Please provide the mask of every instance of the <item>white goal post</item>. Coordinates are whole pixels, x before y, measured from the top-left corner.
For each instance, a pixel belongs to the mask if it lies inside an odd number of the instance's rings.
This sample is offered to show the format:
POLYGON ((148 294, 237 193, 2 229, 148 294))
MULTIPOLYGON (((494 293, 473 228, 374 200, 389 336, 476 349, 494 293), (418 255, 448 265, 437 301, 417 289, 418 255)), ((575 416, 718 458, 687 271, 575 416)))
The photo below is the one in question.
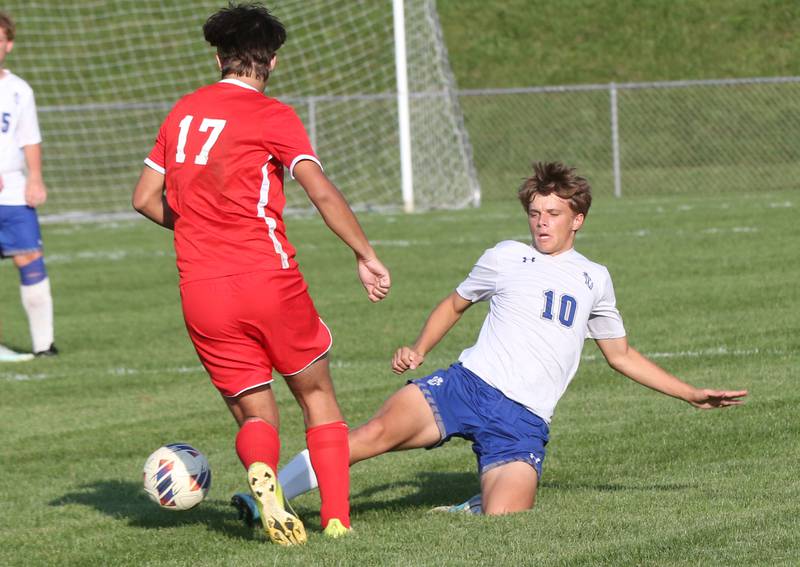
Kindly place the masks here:
MULTIPOLYGON (((479 205, 480 190, 472 160, 471 149, 455 89, 434 0, 266 0, 267 7, 286 24, 289 39, 279 53, 279 62, 266 93, 295 106, 329 175, 358 210, 418 210, 479 205)), ((9 69, 26 79, 35 90, 43 136, 45 177, 51 194, 45 213, 77 211, 104 212, 129 210, 130 193, 162 119, 180 96, 218 78, 211 48, 203 40, 201 27, 207 17, 226 3, 222 0, 111 0, 102 2, 10 0, 3 7, 17 22, 16 46, 6 62, 9 69)), ((310 206, 301 188, 290 182, 286 188, 288 208, 306 209, 310 206)))

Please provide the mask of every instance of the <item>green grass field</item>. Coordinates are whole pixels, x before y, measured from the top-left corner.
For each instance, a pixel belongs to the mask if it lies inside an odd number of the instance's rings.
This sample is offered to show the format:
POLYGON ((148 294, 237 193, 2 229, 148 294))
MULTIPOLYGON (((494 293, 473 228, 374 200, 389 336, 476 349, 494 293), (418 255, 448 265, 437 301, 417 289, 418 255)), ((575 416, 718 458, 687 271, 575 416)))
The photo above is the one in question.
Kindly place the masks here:
POLYGON ((588 83, 659 81, 737 77, 786 76, 800 74, 800 37, 796 32, 800 6, 793 0, 562 0, 556 2, 544 0, 436 0, 453 69, 461 88, 516 87, 588 83))
MULTIPOLYGON (((800 554, 797 465, 800 453, 796 379, 800 350, 796 192, 626 200, 598 199, 578 240, 578 250, 610 268, 632 344, 670 370, 698 386, 748 388, 752 394, 744 407, 706 413, 634 385, 608 368, 590 343, 575 381, 557 409, 537 506, 532 511, 498 519, 427 514, 432 506, 460 501, 478 490, 474 459, 467 444, 457 440, 440 449, 388 455, 356 466, 352 476, 354 537, 332 542, 320 537, 317 494, 303 496, 295 502, 311 533, 307 547, 283 550, 238 523, 227 500, 245 484, 233 447, 234 424, 198 363, 182 326, 170 234, 140 220, 43 227, 56 306, 59 359, 0 365, 0 471, 0 565, 21 565, 795 565, 800 554), (162 443, 189 441, 207 454, 214 473, 211 495, 198 509, 181 513, 162 511, 141 491, 141 468, 147 455, 162 443)), ((527 227, 519 205, 507 202, 474 210, 403 216, 364 215, 363 224, 395 276, 390 299, 374 306, 365 299, 355 276, 351 256, 316 217, 290 219, 288 227, 317 306, 334 331, 333 367, 340 400, 352 425, 363 422, 404 381, 388 370, 392 349, 413 339, 432 305, 460 282, 482 250, 505 238, 525 239, 527 227)), ((22 350, 29 347, 13 266, 0 263, 3 341, 22 350)), ((475 338, 485 310, 477 305, 426 360, 426 372, 449 363, 475 338)), ((281 379, 275 387, 283 412, 283 463, 304 445, 301 417, 281 379)))
MULTIPOLYGON (((580 93, 569 96, 462 101, 487 204, 478 210, 360 218, 394 276, 393 294, 379 306, 368 303, 356 280, 351 256, 316 216, 289 219, 289 231, 318 308, 334 332, 333 369, 340 400, 351 425, 360 424, 404 381, 388 370, 393 349, 413 339, 430 309, 462 279, 481 252, 501 239, 526 239, 527 227, 519 205, 507 197, 529 164, 503 161, 510 146, 527 147, 532 158, 564 159, 588 171, 599 196, 578 241, 578 250, 610 268, 632 344, 668 369, 698 386, 748 388, 752 394, 744 407, 705 413, 642 388, 611 371, 588 343, 581 369, 557 410, 536 509, 502 518, 429 515, 430 507, 464 500, 478 490, 474 459, 467 443, 455 440, 441 449, 383 456, 355 467, 352 476, 354 537, 332 543, 319 535, 318 496, 310 493, 294 502, 312 535, 307 547, 280 549, 238 522, 227 500, 244 486, 244 474, 233 450, 234 423, 200 366, 182 325, 170 234, 140 219, 43 226, 56 307, 58 359, 0 365, 0 566, 71 565, 593 565, 798 565, 800 503, 796 470, 800 455, 796 378, 800 362, 800 259, 797 215, 797 114, 791 95, 750 107, 706 95, 692 101, 696 117, 682 117, 687 136, 675 145, 646 104, 681 108, 670 94, 636 103, 622 95, 626 195, 657 194, 612 200, 608 137, 595 125, 607 123, 605 94, 580 93), (151 450, 170 441, 189 441, 208 455, 214 474, 211 494, 199 508, 182 514, 160 510, 141 491, 141 467, 151 450), (703 118, 723 110, 731 129, 759 121, 766 138, 740 137, 712 154, 703 118), (754 165, 769 165, 760 182, 720 185, 720 171, 754 165), (687 156, 706 159, 701 170, 687 156), (648 135, 629 138, 625 127, 648 135)), ((458 88, 471 88, 788 75, 800 75, 800 9, 794 0, 614 0, 436 1, 458 88)), ((32 80, 40 105, 164 99, 157 86, 166 81, 182 92, 213 78, 213 63, 204 59, 188 74, 171 72, 191 59, 185 42, 199 41, 199 27, 213 2, 35 2, 12 0, 4 7, 24 17, 10 67, 32 80), (143 6, 157 6, 142 24, 162 42, 97 36, 107 23, 136 30, 120 16, 143 6), (49 38, 28 60, 25 21, 49 38), (192 26, 177 27, 160 14, 171 9, 187 11, 192 26), (81 12, 78 24, 59 14, 81 12), (89 51, 83 39, 100 41, 89 51)), ((46 213, 60 212, 58 187, 87 183, 76 171, 87 151, 76 140, 111 147, 113 158, 93 167, 110 207, 127 209, 128 193, 155 130, 147 126, 137 139, 121 137, 118 124, 158 124, 162 110, 128 110, 95 116, 109 127, 89 132, 71 113, 42 115, 42 122, 64 121, 63 131, 46 133, 46 173, 54 195, 46 213)), ((14 267, 3 261, 0 265, 1 340, 14 348, 30 348, 14 267)), ((426 361, 425 373, 450 363, 476 337, 486 306, 474 307, 426 361)), ((275 387, 283 412, 283 463, 305 445, 300 413, 280 378, 275 387)), ((326 60, 336 72, 338 50, 332 49, 326 60)))

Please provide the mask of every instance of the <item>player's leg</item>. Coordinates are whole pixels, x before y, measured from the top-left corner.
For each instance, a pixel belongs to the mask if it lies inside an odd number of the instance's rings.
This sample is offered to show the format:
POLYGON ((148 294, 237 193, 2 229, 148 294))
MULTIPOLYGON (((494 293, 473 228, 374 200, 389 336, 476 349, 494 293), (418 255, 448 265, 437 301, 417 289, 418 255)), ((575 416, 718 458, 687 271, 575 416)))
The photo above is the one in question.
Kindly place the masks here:
POLYGON ((441 506, 433 509, 438 512, 496 515, 528 510, 534 506, 538 482, 538 473, 534 467, 523 461, 512 462, 492 469, 481 476, 481 492, 460 504, 452 506, 441 506))
POLYGON ((303 414, 305 424, 308 429, 335 422, 343 422, 344 418, 338 404, 329 368, 329 362, 326 354, 301 371, 286 376, 287 385, 300 406, 303 414))
POLYGON ((452 408, 459 413, 464 435, 473 441, 473 450, 477 456, 481 482, 481 494, 460 505, 436 508, 444 511, 468 513, 503 514, 529 509, 534 505, 538 479, 541 474, 549 432, 547 423, 519 403, 512 400, 465 368, 461 368, 459 387, 461 404, 452 408))
MULTIPOLYGON (((291 471, 280 477, 289 476, 287 487, 291 486, 293 492, 286 497, 291 498, 318 486, 325 510, 326 489, 338 483, 344 493, 343 481, 347 479, 347 507, 349 523, 349 465, 391 451, 429 447, 441 441, 441 434, 434 418, 433 412, 417 386, 409 384, 397 392, 386 401, 376 415, 366 423, 350 432, 348 441, 346 428, 342 431, 346 436, 340 441, 346 447, 349 440, 349 453, 338 452, 335 464, 326 470, 320 466, 321 457, 317 456, 323 443, 329 444, 328 451, 332 451, 334 439, 330 431, 327 438, 320 437, 317 442, 312 438, 311 429, 306 437, 308 442, 308 455, 299 454, 285 468, 291 471), (315 449, 315 443, 321 443, 320 448, 315 449), (308 466, 309 461, 313 468, 313 473, 308 466), (329 476, 338 471, 338 476, 329 476)), ((321 513, 322 518, 331 517, 339 517, 331 512, 321 513)))
MULTIPOLYGON (((350 431, 349 436, 349 461, 351 465, 355 463, 390 451, 429 447, 441 441, 442 435, 430 405, 416 384, 408 384, 387 399, 375 415, 366 423, 350 431)), ((318 487, 318 481, 310 462, 308 452, 303 451, 292 459, 278 474, 288 500, 318 487)))
POLYGON ((303 413, 306 430, 306 439, 311 462, 320 481, 321 505, 321 523, 327 536, 338 537, 350 529, 349 504, 348 429, 337 402, 326 356, 333 342, 330 331, 320 318, 307 291, 307 286, 298 270, 286 270, 262 275, 260 291, 268 286, 273 292, 269 300, 264 301, 258 328, 263 338, 263 347, 276 368, 284 377, 303 413))
MULTIPOLYGON (((0 259, 6 256, 5 251, 7 251, 11 240, 11 235, 7 232, 8 225, 6 212, 8 207, 0 206, 0 259)), ((31 360, 34 356, 29 353, 18 353, 0 344, 0 362, 18 362, 31 360)), ((0 327, 0 340, 2 340, 2 333, 0 327)), ((0 185, 2 185, 2 178, 0 178, 0 185)))
POLYGON ((526 510, 533 507, 535 500, 538 478, 536 468, 525 462, 515 461, 490 469, 481 476, 482 509, 484 514, 491 515, 506 514, 526 510))
POLYGON ((275 470, 279 460, 280 444, 278 432, 279 428, 279 414, 273 391, 269 384, 246 392, 237 397, 224 397, 225 402, 240 427, 236 437, 236 451, 242 463, 246 469, 254 462, 260 461, 265 463, 275 470))
POLYGON ((344 534, 350 529, 349 490, 349 461, 348 428, 337 402, 331 377, 327 357, 323 356, 301 371, 287 377, 287 383, 302 410, 306 427, 306 438, 309 462, 314 471, 319 484, 321 500, 320 520, 327 536, 337 537, 344 534))
POLYGON ((417 385, 407 384, 390 397, 369 421, 352 431, 350 438, 351 453, 350 458, 351 464, 388 452, 433 446, 443 438, 430 405, 417 385))
POLYGON ((38 220, 35 209, 23 206, 5 207, 3 229, 3 252, 11 256, 20 276, 20 292, 22 304, 28 318, 32 344, 32 351, 38 356, 52 356, 58 353, 54 345, 53 303, 49 280, 41 248, 41 238, 38 220))
POLYGON ((36 356, 56 356, 58 352, 54 344, 53 311, 53 304, 50 283, 46 270, 42 253, 36 252, 15 255, 12 260, 19 271, 20 279, 20 294, 22 303, 28 319, 32 343, 32 350, 36 356))
POLYGON ((278 434, 279 416, 272 388, 272 365, 259 340, 254 338, 250 323, 251 314, 257 302, 245 292, 251 285, 247 278, 230 277, 186 283, 181 288, 182 306, 187 329, 200 359, 240 427, 235 440, 236 451, 247 471, 248 482, 265 531, 270 540, 281 545, 290 545, 307 541, 305 531, 300 520, 285 510, 275 471, 279 460, 280 442, 278 434))
POLYGON ((303 544, 307 538, 303 524, 296 516, 284 508, 282 496, 276 473, 279 458, 280 442, 278 433, 279 415, 273 392, 270 386, 266 385, 247 392, 235 398, 228 397, 224 398, 230 410, 240 427, 236 437, 236 452, 247 471, 249 485, 265 529, 270 540, 281 545, 303 544))
POLYGON ((482 425, 475 434, 473 448, 477 456, 481 479, 482 514, 497 515, 523 511, 533 507, 545 454, 545 447, 549 438, 549 428, 546 422, 520 404, 508 398, 496 390, 485 389, 486 408, 481 408, 482 425))

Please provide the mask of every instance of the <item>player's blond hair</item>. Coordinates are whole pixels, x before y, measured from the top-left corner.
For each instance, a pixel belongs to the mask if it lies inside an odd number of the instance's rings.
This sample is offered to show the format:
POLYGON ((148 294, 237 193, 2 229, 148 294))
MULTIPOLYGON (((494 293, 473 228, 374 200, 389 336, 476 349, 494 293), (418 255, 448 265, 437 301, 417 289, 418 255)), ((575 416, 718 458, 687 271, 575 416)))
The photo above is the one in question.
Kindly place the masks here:
POLYGON ((13 41, 15 37, 16 27, 14 22, 10 15, 4 11, 0 11, 0 29, 4 29, 7 40, 13 41))
POLYGON ((591 188, 587 179, 577 174, 575 169, 560 162, 536 162, 532 164, 533 170, 533 175, 525 179, 518 191, 518 196, 523 208, 527 212, 531 201, 537 193, 544 196, 554 193, 561 198, 569 201, 570 207, 575 213, 587 215, 592 202, 591 188))

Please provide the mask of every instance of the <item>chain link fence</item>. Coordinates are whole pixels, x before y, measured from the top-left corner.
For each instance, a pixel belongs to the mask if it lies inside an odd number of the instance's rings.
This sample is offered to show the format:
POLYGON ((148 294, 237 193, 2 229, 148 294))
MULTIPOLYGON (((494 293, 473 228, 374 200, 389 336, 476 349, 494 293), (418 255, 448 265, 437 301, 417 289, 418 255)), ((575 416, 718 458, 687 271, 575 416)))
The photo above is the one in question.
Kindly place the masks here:
POLYGON ((698 193, 754 192, 772 189, 800 188, 800 77, 587 85, 506 89, 466 90, 457 91, 470 137, 484 201, 512 198, 534 160, 559 160, 575 166, 589 178, 597 195, 638 196, 698 193))
MULTIPOLYGON (((519 183, 529 175, 531 162, 557 160, 574 166, 591 181, 595 196, 662 196, 680 194, 715 194, 800 188, 800 77, 583 85, 502 89, 452 90, 411 93, 416 98, 451 100, 461 109, 469 139, 464 145, 471 152, 480 187, 480 201, 514 200, 519 183)), ((122 167, 141 167, 139 158, 120 159, 102 163, 98 173, 108 177, 108 186, 122 188, 124 210, 128 209, 128 195, 134 179, 120 185, 122 167)), ((326 100, 309 97, 288 101, 295 104, 319 145, 318 133, 324 126, 318 106, 326 100)), ((387 194, 400 201, 399 162, 389 173, 376 171, 374 177, 388 183, 387 194)), ((326 164, 353 157, 349 154, 339 155, 338 143, 323 147, 326 164)), ((397 140, 392 138, 370 145, 369 150, 396 154, 397 140)), ((446 174, 447 166, 417 167, 414 177, 446 174)), ((74 115, 62 106, 40 109, 45 127, 51 114, 74 115)), ((333 101, 340 105, 362 97, 343 94, 333 101)), ((123 209, 100 204, 91 208, 96 213, 123 209)), ((129 118, 139 111, 130 105, 123 110, 129 118)), ((390 93, 373 97, 380 100, 394 96, 390 93)), ((137 155, 145 153, 149 145, 138 148, 137 155)), ((159 116, 167 111, 165 106, 157 108, 159 116)), ((345 189, 360 185, 345 182, 345 189)), ((51 131, 47 142, 57 139, 51 131)), ((66 132, 64 145, 72 139, 66 132)), ((330 169, 342 171, 345 165, 330 169)), ((435 160, 435 150, 428 157, 435 160)), ((120 146, 119 152, 131 149, 120 146)))

